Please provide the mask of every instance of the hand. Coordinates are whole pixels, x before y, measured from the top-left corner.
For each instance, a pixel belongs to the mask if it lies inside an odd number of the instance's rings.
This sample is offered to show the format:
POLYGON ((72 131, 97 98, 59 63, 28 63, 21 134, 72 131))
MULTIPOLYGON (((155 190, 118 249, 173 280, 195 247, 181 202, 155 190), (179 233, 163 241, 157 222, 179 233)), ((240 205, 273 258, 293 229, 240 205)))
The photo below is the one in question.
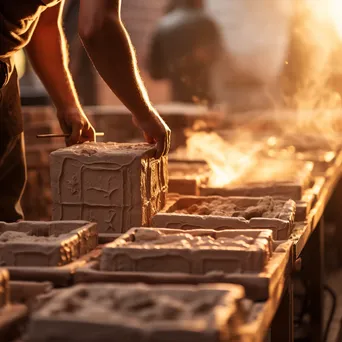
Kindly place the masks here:
POLYGON ((71 134, 70 137, 66 138, 66 145, 69 146, 76 144, 81 143, 88 141, 96 141, 95 130, 90 123, 88 119, 84 113, 81 108, 71 108, 64 110, 58 110, 57 115, 62 131, 66 134, 71 134))
POLYGON ((170 149, 171 139, 171 131, 165 122, 159 115, 156 111, 151 111, 149 116, 147 119, 143 120, 133 117, 133 123, 143 131, 145 138, 148 143, 152 144, 156 143, 156 147, 157 151, 156 150, 155 158, 159 158, 163 156, 167 155, 170 149))

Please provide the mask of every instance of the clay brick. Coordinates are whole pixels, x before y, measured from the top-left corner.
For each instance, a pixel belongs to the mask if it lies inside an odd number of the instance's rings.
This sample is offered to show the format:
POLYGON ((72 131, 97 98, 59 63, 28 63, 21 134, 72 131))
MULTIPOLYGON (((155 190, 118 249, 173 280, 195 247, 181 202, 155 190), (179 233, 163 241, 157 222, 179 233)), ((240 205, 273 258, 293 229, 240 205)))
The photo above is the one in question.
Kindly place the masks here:
POLYGON ((173 202, 169 202, 167 207, 153 217, 152 222, 153 227, 181 229, 187 230, 197 228, 209 228, 217 230, 232 229, 272 229, 274 238, 278 240, 284 240, 288 239, 292 231, 294 224, 296 209, 296 203, 292 200, 285 201, 279 200, 274 200, 269 197, 262 198, 244 197, 216 197, 182 196, 173 202))
POLYGON ((80 219, 98 222, 99 233, 122 233, 134 226, 145 226, 150 225, 152 217, 165 205, 168 179, 167 170, 167 159, 154 160, 153 156, 155 149, 148 144, 87 143, 58 150, 51 154, 51 183, 53 203, 53 220, 80 219))
POLYGON ((104 271, 156 272, 171 272, 191 274, 204 274, 214 271, 222 271, 226 273, 258 273, 263 271, 272 254, 272 230, 248 230, 250 229, 216 231, 208 229, 191 230, 187 231, 172 229, 134 228, 113 242, 106 245, 101 256, 100 269, 104 271))
POLYGON ((96 223, 91 223, 83 221, 45 222, 22 221, 17 223, 10 223, 0 222, 0 260, 2 265, 9 266, 60 266, 65 265, 96 248, 98 242, 97 237, 98 236, 96 223))
POLYGON ((191 342, 215 342, 236 340, 237 332, 245 318, 242 303, 245 294, 242 286, 227 284, 188 286, 162 285, 150 286, 142 284, 80 284, 68 289, 61 290, 33 316, 28 329, 28 342, 66 341, 108 342, 114 341, 156 342, 186 341, 191 342))

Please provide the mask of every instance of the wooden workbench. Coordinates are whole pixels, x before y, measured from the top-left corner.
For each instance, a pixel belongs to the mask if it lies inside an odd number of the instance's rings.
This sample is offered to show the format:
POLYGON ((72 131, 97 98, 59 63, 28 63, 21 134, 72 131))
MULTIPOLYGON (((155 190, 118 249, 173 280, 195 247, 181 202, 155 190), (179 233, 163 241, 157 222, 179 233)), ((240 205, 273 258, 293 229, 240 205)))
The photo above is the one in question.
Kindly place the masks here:
MULTIPOLYGON (((338 207, 342 201, 342 182, 341 178, 342 158, 342 150, 335 160, 334 164, 326 178, 326 181, 319 196, 306 221, 297 223, 290 238, 293 242, 293 252, 288 261, 287 270, 270 298, 265 302, 254 303, 252 310, 245 325, 241 327, 241 342, 259 342, 263 341, 271 329, 271 341, 279 342, 292 341, 294 337, 293 328, 294 319, 293 304, 293 285, 292 272, 300 267, 300 275, 305 281, 307 285, 308 297, 310 304, 310 325, 311 337, 310 341, 319 342, 323 341, 324 326, 323 322, 324 302, 323 288, 324 284, 324 216, 329 200, 333 200, 332 204, 335 208, 337 228, 342 225, 342 211, 338 207)), ((342 229, 337 229, 336 240, 342 247, 342 229)), ((342 248, 340 248, 340 257, 342 262, 342 248)))

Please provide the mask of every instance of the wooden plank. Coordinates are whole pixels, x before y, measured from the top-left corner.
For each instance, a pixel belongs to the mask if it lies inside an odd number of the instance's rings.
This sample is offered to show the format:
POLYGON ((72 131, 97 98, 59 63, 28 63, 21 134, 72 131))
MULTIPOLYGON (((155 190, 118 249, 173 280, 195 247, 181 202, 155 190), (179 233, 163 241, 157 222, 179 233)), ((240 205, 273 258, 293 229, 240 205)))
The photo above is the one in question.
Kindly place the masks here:
POLYGON ((293 243, 294 251, 294 256, 296 260, 300 255, 305 247, 309 238, 311 234, 311 225, 305 222, 301 222, 296 224, 291 236, 291 238, 294 244, 293 243))

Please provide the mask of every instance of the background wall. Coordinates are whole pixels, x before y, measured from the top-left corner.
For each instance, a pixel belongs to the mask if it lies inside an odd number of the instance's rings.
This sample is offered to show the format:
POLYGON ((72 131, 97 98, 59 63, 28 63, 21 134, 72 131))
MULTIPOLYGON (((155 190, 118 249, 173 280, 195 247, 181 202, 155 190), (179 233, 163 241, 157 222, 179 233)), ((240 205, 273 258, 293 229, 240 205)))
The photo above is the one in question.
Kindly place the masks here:
MULTIPOLYGON (((233 57, 235 69, 240 69, 255 76, 264 82, 271 83, 279 73, 286 58, 287 48, 289 37, 289 31, 291 8, 292 1, 288 0, 207 0, 207 10, 220 25, 226 48, 233 57)), ((169 98, 168 87, 164 82, 156 82, 151 80, 144 69, 146 54, 149 44, 151 34, 168 1, 164 0, 126 0, 121 3, 123 20, 130 35, 137 52, 139 65, 143 79, 151 97, 154 102, 165 102, 169 98)), ((119 103, 115 97, 99 78, 99 100, 101 104, 108 104, 119 103)), ((229 78, 229 69, 226 60, 223 67, 229 78)))

